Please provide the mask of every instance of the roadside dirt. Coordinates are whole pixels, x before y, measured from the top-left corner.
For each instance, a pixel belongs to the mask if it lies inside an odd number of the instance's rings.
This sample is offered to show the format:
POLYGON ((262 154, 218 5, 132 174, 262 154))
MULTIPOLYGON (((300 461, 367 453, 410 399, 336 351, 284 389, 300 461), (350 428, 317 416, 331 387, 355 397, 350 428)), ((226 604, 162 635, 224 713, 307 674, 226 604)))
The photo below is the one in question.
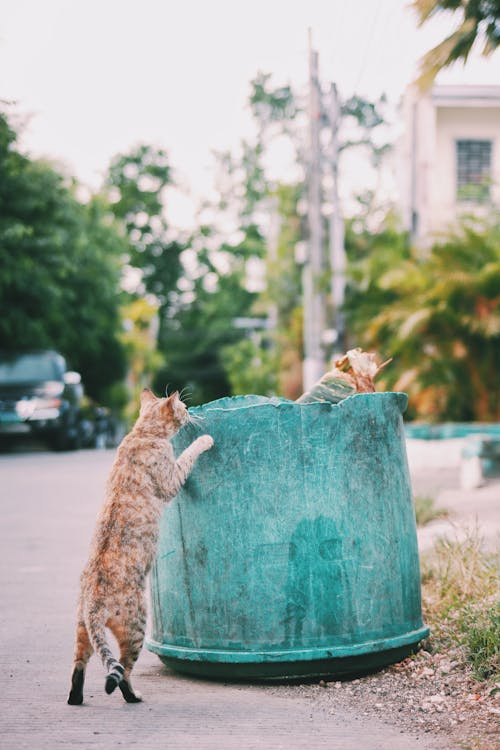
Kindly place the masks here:
POLYGON ((365 719, 372 717, 389 725, 414 734, 430 734, 442 737, 446 747, 464 750, 500 750, 500 684, 487 686, 474 680, 469 672, 461 667, 452 653, 442 654, 432 654, 423 650, 413 657, 376 673, 351 680, 326 682, 322 680, 316 684, 283 687, 275 688, 280 691, 298 692, 329 712, 356 707, 365 719))

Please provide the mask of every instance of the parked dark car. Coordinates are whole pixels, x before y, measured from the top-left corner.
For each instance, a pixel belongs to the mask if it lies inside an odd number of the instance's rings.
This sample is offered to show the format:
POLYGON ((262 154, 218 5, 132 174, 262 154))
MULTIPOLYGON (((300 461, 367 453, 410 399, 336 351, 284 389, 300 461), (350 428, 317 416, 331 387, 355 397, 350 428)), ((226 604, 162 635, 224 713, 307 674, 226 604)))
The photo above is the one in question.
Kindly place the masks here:
POLYGON ((55 351, 33 351, 20 353, 0 353, 0 437, 18 434, 30 433, 43 439, 55 450, 70 450, 80 448, 81 438, 81 408, 83 393, 80 374, 68 370, 65 358, 55 351))

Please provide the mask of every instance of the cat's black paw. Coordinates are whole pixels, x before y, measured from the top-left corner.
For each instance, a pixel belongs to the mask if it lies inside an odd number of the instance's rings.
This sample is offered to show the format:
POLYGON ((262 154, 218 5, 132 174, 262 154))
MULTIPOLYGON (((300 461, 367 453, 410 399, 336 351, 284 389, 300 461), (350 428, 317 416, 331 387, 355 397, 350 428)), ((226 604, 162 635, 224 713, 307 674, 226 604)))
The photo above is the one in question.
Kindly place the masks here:
POLYGON ((108 695, 113 693, 119 683, 119 679, 114 675, 110 675, 106 678, 105 687, 105 691, 108 695))
POLYGON ((127 703, 137 703, 142 702, 142 696, 138 693, 133 693, 126 697, 124 696, 125 699, 127 703))
POLYGON ((138 691, 134 691, 129 683, 124 679, 119 686, 121 691, 124 698, 127 703, 135 703, 142 702, 142 696, 138 691))
POLYGON ((105 686, 105 690, 107 694, 113 693, 116 688, 121 682, 123 678, 124 668, 120 663, 115 661, 112 668, 108 674, 106 679, 105 686))
POLYGON ((81 705, 83 701, 84 671, 79 668, 74 668, 71 681, 71 688, 67 703, 70 705, 81 705))
POLYGON ((81 705, 83 702, 83 694, 81 693, 76 693, 72 690, 70 693, 67 701, 68 705, 81 705))

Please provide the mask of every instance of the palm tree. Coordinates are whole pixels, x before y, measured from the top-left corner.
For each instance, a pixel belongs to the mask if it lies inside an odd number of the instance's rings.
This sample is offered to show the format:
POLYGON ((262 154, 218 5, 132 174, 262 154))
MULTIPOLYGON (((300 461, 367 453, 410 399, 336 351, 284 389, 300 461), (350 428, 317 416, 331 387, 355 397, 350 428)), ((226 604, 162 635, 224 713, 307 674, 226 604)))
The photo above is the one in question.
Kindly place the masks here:
POLYGON ((420 74, 418 82, 423 89, 430 86, 441 69, 461 60, 465 63, 474 44, 478 40, 483 40, 482 54, 486 56, 492 53, 500 44, 500 0, 414 0, 413 7, 416 11, 421 25, 437 13, 443 11, 449 11, 462 15, 458 26, 454 32, 426 54, 422 60, 420 74))
POLYGON ((381 299, 384 294, 387 301, 371 319, 358 320, 356 325, 363 346, 394 357, 394 362, 379 379, 380 387, 407 391, 410 399, 409 415, 431 420, 496 421, 500 419, 500 394, 498 373, 500 369, 500 318, 498 309, 500 301, 500 223, 478 228, 477 224, 467 223, 455 234, 433 246, 424 258, 415 251, 372 281, 372 288, 381 299))

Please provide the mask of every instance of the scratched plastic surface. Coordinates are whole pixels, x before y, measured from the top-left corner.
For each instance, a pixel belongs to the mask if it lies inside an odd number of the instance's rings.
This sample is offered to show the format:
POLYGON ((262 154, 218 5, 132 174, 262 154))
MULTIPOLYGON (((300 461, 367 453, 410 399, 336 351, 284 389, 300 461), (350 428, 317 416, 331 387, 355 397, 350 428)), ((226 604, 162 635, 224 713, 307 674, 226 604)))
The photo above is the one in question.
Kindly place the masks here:
POLYGON ((224 678, 285 678, 362 672, 405 657, 428 632, 421 619, 419 564, 414 513, 406 454, 402 415, 408 401, 404 393, 357 394, 336 405, 318 403, 304 404, 252 396, 222 399, 191 410, 194 416, 203 416, 203 425, 186 425, 173 443, 177 454, 198 435, 207 432, 214 437, 214 448, 201 456, 184 488, 163 513, 157 559, 151 575, 152 631, 147 646, 179 671, 224 678))

